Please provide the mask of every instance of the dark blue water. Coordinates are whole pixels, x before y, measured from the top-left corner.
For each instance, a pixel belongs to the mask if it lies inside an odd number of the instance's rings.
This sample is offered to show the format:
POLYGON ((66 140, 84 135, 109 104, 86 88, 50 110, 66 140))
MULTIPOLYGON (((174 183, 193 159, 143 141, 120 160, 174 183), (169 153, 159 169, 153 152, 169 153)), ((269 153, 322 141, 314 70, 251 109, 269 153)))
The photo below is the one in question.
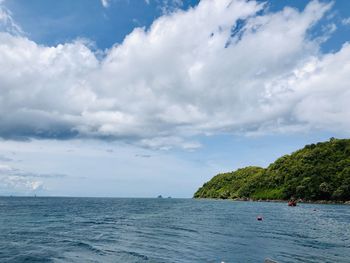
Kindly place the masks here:
POLYGON ((284 203, 264 203, 179 199, 121 199, 87 198, 0 198, 0 262, 223 262, 262 262, 268 257, 281 262, 350 262, 350 206, 340 205, 320 205, 302 204, 295 208, 289 207, 284 203), (256 221, 256 215, 263 215, 264 221, 256 221))

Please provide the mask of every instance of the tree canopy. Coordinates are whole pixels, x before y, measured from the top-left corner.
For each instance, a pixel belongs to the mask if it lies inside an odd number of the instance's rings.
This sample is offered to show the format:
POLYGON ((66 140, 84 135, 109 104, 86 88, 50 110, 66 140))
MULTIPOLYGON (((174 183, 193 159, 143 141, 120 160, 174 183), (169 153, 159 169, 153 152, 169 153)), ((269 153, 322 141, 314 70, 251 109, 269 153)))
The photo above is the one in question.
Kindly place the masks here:
POLYGON ((266 168, 257 167, 253 166, 242 168, 232 172, 218 174, 196 191, 194 198, 212 198, 233 199, 237 198, 266 199, 278 199, 285 200, 293 197, 308 200, 328 200, 343 201, 350 200, 350 139, 339 139, 331 138, 330 141, 307 145, 302 149, 298 150, 291 154, 282 156, 266 168))

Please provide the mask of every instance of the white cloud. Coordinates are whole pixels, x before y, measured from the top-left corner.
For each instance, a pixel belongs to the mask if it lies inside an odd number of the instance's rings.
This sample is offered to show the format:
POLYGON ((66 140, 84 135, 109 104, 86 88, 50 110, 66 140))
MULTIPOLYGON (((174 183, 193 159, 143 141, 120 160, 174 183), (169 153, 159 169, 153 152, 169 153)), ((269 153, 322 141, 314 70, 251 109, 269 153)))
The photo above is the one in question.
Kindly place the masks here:
POLYGON ((176 154, 162 151, 156 151, 145 148, 117 142, 90 140, 79 140, 75 139, 68 141, 44 140, 18 141, 0 140, 0 154, 10 156, 22 162, 11 162, 8 167, 14 172, 0 175, 0 195, 21 194, 30 194, 62 196, 120 196, 154 197, 160 194, 176 197, 192 196, 193 191, 203 182, 203 178, 208 179, 213 174, 218 172, 218 162, 215 167, 202 160, 198 166, 189 159, 176 154), (8 176, 14 177, 19 176, 23 181, 36 182, 42 182, 42 187, 33 192, 30 184, 21 184, 29 186, 20 189, 5 185, 5 175, 8 182, 8 176), (55 175, 55 170, 68 175, 62 176, 55 175))
POLYGON ((6 1, 2 0, 4 1, 0 1, 0 31, 8 32, 14 35, 21 35, 24 33, 23 32, 21 28, 14 20, 12 16, 12 13, 4 6, 4 2, 6 1))
POLYGON ((101 3, 104 8, 108 8, 110 4, 110 0, 101 0, 101 3))
MULTIPOLYGON (((0 135, 6 138, 13 137, 64 138, 88 136, 122 140, 150 147, 167 148, 179 144, 184 148, 194 148, 200 145, 188 139, 200 134, 231 133, 258 133, 282 131, 298 131, 302 129, 349 130, 350 98, 348 85, 350 76, 350 48, 346 43, 338 53, 321 54, 319 50, 320 37, 312 39, 308 34, 311 27, 318 22, 331 6, 313 1, 301 12, 288 7, 277 13, 259 12, 264 6, 253 1, 200 1, 198 6, 187 11, 178 11, 158 18, 149 29, 137 28, 125 38, 124 42, 109 49, 102 60, 97 59, 94 53, 81 41, 50 47, 41 46, 25 38, 4 33, 0 33, 0 122, 0 135)), ((323 33, 327 36, 335 27, 331 26, 323 33)))
MULTIPOLYGON (((183 5, 183 0, 157 0, 156 2, 159 9, 161 10, 162 14, 168 14, 182 7, 183 5)), ((146 0, 146 3, 149 4, 149 0, 146 0)))
POLYGON ((159 137, 148 139, 143 139, 140 141, 140 145, 147 148, 164 150, 168 150, 172 148, 181 148, 185 150, 189 150, 189 151, 197 149, 201 147, 201 144, 197 142, 186 141, 181 138, 173 136, 173 137, 167 136, 169 137, 159 137))
POLYGON ((44 186, 42 181, 36 180, 32 178, 33 176, 25 174, 19 170, 7 165, 0 164, 0 192, 2 192, 4 188, 5 190, 6 188, 6 192, 19 193, 23 193, 27 194, 31 192, 40 190, 44 189, 44 186))
POLYGON ((345 25, 350 25, 350 17, 346 18, 345 17, 342 21, 342 24, 345 25))
POLYGON ((0 176, 1 188, 6 189, 6 192, 9 192, 25 194, 29 194, 36 191, 44 189, 43 188, 43 183, 40 181, 32 180, 18 176, 0 176))
MULTIPOLYGON (((11 165, 5 164, 0 164, 0 194, 30 194, 33 192, 44 191, 48 190, 45 186, 44 180, 61 180, 70 176, 64 174, 50 173, 43 173, 29 172, 25 170, 18 168, 19 163, 12 163, 11 165)), ((21 145, 25 144, 23 141, 21 145)), ((5 160, 0 160, 1 161, 7 161, 5 160)))

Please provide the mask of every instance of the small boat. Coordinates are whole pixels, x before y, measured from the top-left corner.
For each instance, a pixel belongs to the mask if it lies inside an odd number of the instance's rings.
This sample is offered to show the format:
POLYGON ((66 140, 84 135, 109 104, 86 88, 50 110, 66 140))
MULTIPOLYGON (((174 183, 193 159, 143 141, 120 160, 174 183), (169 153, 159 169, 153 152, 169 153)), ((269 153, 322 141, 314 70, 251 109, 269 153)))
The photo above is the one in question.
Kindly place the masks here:
POLYGON ((288 203, 288 206, 293 206, 294 208, 297 204, 298 203, 294 200, 290 200, 288 203))

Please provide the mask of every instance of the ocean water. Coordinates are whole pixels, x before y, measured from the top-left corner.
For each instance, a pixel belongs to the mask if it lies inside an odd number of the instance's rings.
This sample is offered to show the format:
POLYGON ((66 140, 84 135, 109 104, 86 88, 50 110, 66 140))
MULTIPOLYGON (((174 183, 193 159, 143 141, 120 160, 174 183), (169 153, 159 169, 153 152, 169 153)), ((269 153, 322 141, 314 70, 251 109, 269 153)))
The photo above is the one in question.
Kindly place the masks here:
POLYGON ((219 262, 263 262, 266 257, 281 262, 350 262, 350 206, 342 205, 324 205, 302 204, 296 207, 289 207, 284 203, 246 202, 181 199, 133 199, 111 198, 39 198, 1 197, 0 202, 0 262, 219 262), (263 216, 263 221, 257 221, 257 215, 263 216))

